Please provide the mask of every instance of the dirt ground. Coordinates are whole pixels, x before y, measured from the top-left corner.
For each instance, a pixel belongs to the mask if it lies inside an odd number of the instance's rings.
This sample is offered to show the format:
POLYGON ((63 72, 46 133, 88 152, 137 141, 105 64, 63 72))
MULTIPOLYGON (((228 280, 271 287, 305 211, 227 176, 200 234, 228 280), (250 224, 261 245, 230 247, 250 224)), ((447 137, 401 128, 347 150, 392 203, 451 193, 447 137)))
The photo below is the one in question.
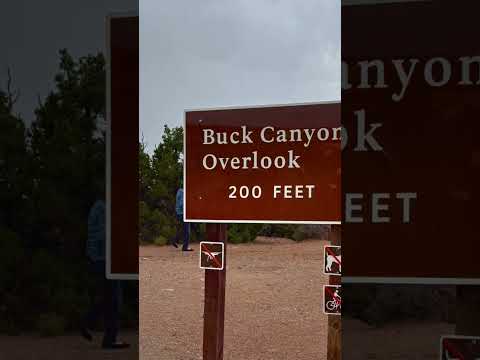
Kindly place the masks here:
MULTIPOLYGON (((308 360, 326 360, 327 317, 322 313, 322 286, 328 279, 322 273, 324 241, 314 240, 297 243, 282 239, 263 239, 258 244, 228 245, 228 259, 225 340, 225 360, 308 360)), ((203 321, 203 270, 198 269, 198 252, 184 253, 171 247, 142 247, 140 252, 140 339, 136 332, 121 332, 120 339, 133 344, 131 349, 119 351, 105 351, 99 348, 100 334, 96 333, 96 342, 92 344, 86 342, 76 334, 52 338, 41 338, 37 336, 0 337, 0 360, 75 360, 92 359, 133 360, 138 358, 140 341, 140 360, 201 360, 203 321)), ((361 360, 365 359, 396 360, 438 359, 439 337, 454 332, 454 325, 432 322, 409 322, 388 325, 379 329, 371 327, 359 321, 342 317, 342 343, 343 360, 361 360)))
POLYGON ((102 350, 100 345, 102 334, 95 332, 95 341, 91 343, 87 342, 77 334, 48 338, 43 338, 36 336, 0 336, 0 360, 83 360, 87 359, 92 360, 129 360, 138 359, 138 333, 134 332, 120 332, 119 339, 130 343, 132 347, 125 350, 102 350))
POLYGON ((342 340, 342 350, 343 360, 361 360, 366 359, 389 360, 438 360, 439 356, 440 336, 454 333, 454 325, 438 322, 406 322, 387 325, 381 328, 373 328, 357 320, 342 317, 342 329, 343 333, 342 340))
MULTIPOLYGON (((238 245, 228 244, 224 359, 229 360, 326 360, 327 316, 322 313, 322 287, 329 280, 322 274, 324 241, 310 240, 299 243, 281 239, 262 239, 258 243, 238 245)), ((204 271, 198 268, 198 245, 194 246, 195 252, 184 253, 172 247, 141 247, 140 255, 140 360, 202 360, 204 271)))

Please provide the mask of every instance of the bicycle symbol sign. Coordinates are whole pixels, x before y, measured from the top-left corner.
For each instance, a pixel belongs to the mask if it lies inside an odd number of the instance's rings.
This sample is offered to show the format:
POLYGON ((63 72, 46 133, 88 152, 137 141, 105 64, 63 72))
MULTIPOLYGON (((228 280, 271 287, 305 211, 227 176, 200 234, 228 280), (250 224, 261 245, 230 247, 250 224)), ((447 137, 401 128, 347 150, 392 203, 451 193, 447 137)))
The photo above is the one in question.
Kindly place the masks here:
POLYGON ((324 313, 331 315, 341 315, 341 300, 342 302, 341 293, 341 285, 324 285, 324 313))

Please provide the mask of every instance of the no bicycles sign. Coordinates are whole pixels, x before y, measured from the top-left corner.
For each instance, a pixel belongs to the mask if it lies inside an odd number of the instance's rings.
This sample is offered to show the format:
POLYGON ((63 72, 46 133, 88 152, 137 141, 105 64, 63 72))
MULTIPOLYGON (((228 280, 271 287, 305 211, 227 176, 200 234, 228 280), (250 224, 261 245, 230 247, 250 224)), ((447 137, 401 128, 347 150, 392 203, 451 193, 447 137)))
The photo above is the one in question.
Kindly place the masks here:
POLYGON ((186 111, 185 118, 184 160, 185 206, 185 220, 193 222, 266 222, 340 224, 341 209, 340 198, 341 142, 340 103, 322 103, 297 105, 186 111))
POLYGON ((324 285, 324 313, 328 315, 341 315, 341 305, 342 301, 341 294, 341 285, 324 285))

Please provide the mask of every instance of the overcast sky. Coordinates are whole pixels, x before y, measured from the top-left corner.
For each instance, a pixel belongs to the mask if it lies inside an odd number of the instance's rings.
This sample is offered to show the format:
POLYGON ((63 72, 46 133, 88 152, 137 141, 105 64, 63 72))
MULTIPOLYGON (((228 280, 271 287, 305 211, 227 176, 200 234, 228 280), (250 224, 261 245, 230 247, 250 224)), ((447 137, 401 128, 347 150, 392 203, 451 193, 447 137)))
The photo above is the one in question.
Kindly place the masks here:
POLYGON ((33 112, 38 103, 38 95, 42 100, 53 87, 53 81, 59 67, 59 50, 66 47, 76 58, 90 53, 94 54, 105 50, 105 18, 108 13, 115 12, 138 11, 138 0, 46 0, 42 1, 20 0, 2 2, 0 10, 0 41, 3 50, 0 56, 0 88, 4 89, 6 81, 6 69, 11 68, 14 86, 20 90, 21 95, 14 111, 21 114, 28 125, 34 118, 33 112))
MULTIPOLYGON (((151 152, 161 138, 164 125, 181 126, 184 109, 210 107, 309 102, 340 99, 340 2, 333 0, 161 0, 140 0, 140 130, 151 152)), ((11 68, 15 87, 21 90, 21 96, 15 108, 27 122, 31 122, 38 97, 44 98, 53 85, 53 78, 58 69, 58 50, 65 47, 76 57, 105 50, 105 16, 111 12, 136 10, 137 0, 84 0, 80 2, 60 0, 37 1, 19 0, 3 4, 0 13, 0 38, 3 48, 8 50, 0 55, 0 86, 5 86, 7 66, 11 68)))
POLYGON ((164 125, 182 126, 184 109, 325 101, 340 99, 341 54, 340 17, 340 1, 328 0, 205 0, 201 1, 157 0, 140 0, 140 135, 144 137, 148 151, 152 151, 161 138, 164 125))

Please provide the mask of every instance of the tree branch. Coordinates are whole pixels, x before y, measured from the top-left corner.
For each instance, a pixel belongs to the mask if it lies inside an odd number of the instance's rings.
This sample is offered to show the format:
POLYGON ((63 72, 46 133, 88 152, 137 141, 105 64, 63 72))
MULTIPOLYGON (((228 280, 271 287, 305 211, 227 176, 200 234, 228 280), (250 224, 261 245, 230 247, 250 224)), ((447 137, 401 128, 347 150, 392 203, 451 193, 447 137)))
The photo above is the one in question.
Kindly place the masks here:
POLYGON ((12 77, 10 68, 7 68, 7 86, 6 90, 7 102, 7 107, 9 111, 11 111, 14 105, 18 100, 20 95, 20 91, 18 90, 14 90, 12 87, 12 77))

